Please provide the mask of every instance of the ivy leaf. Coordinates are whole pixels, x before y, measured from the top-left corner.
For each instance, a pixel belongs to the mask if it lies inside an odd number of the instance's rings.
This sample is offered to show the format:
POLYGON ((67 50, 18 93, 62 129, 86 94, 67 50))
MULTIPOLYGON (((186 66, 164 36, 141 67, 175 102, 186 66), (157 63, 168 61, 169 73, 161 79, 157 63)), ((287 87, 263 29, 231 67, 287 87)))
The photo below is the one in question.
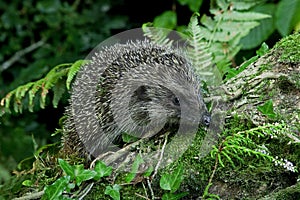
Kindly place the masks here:
POLYGON ((188 194, 188 192, 185 192, 177 194, 170 193, 166 193, 162 196, 162 200, 177 200, 182 198, 188 194))
POLYGON ((75 175, 74 170, 72 166, 62 159, 59 158, 58 161, 60 166, 67 175, 70 176, 71 179, 75 179, 75 175))
POLYGON ((128 183, 132 181, 135 177, 138 172, 138 171, 140 164, 144 163, 144 161, 140 155, 138 154, 135 159, 134 163, 132 164, 132 168, 130 173, 125 177, 125 181, 128 183))
POLYGON ((270 118, 270 119, 274 119, 276 117, 276 113, 274 111, 272 99, 271 99, 267 101, 261 106, 257 106, 258 110, 263 114, 270 118))
POLYGON ((122 137, 123 142, 128 143, 134 142, 138 140, 139 138, 136 137, 132 135, 125 133, 124 134, 123 132, 122 137))
POLYGON ((256 61, 259 57, 260 56, 255 56, 253 57, 241 64, 241 65, 238 69, 230 68, 228 70, 226 74, 226 76, 225 81, 229 80, 229 79, 234 77, 238 74, 245 70, 250 64, 256 61))
POLYGON ((107 186, 105 190, 105 194, 110 196, 113 200, 120 200, 120 193, 119 191, 121 187, 119 185, 115 184, 113 187, 109 186, 107 186))
POLYGON ((75 187, 75 183, 69 183, 66 188, 66 191, 70 193, 72 189, 76 188, 75 187))
POLYGON ((98 161, 95 166, 94 170, 97 174, 95 175, 94 180, 100 180, 101 177, 102 179, 102 177, 111 175, 112 171, 112 167, 110 166, 105 166, 107 165, 103 162, 102 161, 98 161))
POLYGON ((163 174, 160 180, 160 187, 165 190, 170 190, 172 194, 173 193, 178 189, 183 179, 183 168, 181 164, 173 173, 169 174, 163 174))
POLYGON ((22 185, 29 187, 33 185, 34 184, 32 180, 26 180, 22 182, 22 185))
POLYGON ((86 170, 83 165, 75 165, 74 167, 74 171, 76 183, 78 186, 84 181, 89 180, 93 178, 97 175, 97 172, 90 170, 86 170))
POLYGON ((154 169, 153 170, 153 166, 150 166, 143 174, 144 177, 149 177, 152 173, 154 169))
POLYGON ((63 192, 69 183, 70 179, 70 176, 65 176, 56 180, 52 185, 48 186, 45 187, 44 191, 45 191, 43 196, 42 199, 49 200, 55 200, 60 199, 63 197, 61 196, 63 192))
POLYGON ((264 42, 261 46, 256 52, 257 55, 261 56, 265 55, 268 51, 269 49, 268 45, 264 42))

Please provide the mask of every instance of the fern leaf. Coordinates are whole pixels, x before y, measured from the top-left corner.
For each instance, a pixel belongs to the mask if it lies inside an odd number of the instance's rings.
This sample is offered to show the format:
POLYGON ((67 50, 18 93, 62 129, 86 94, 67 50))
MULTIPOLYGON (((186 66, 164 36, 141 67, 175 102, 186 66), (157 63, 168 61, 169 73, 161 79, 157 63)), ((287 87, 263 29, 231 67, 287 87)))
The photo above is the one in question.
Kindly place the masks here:
POLYGON ((13 94, 11 91, 10 93, 9 93, 2 99, 1 100, 1 106, 7 108, 5 109, 9 109, 10 105, 10 101, 13 94))
POLYGON ((159 45, 167 46, 171 46, 173 42, 173 40, 171 40, 168 38, 168 34, 169 34, 171 30, 163 28, 152 27, 152 23, 146 23, 142 25, 142 28, 145 36, 149 38, 150 38, 150 40, 159 45))
POLYGON ((226 167, 225 166, 221 158, 221 155, 219 153, 217 154, 218 160, 219 162, 222 167, 226 167))
POLYGON ((199 25, 198 22, 198 15, 200 14, 195 13, 191 18, 190 22, 187 29, 188 35, 187 41, 189 46, 187 48, 187 54, 192 63, 195 68, 196 71, 200 76, 207 84, 211 85, 215 85, 221 82, 221 77, 218 69, 213 64, 213 57, 209 45, 208 41, 205 39, 204 34, 205 30, 204 27, 199 25))
POLYGON ((222 10, 231 9, 230 7, 234 7, 234 9, 239 10, 248 10, 253 7, 261 3, 265 2, 265 0, 243 0, 245 1, 237 0, 230 0, 230 4, 225 0, 217 0, 216 2, 217 4, 222 10))
POLYGON ((221 154, 226 157, 229 162, 230 162, 234 169, 236 167, 230 156, 226 153, 229 153, 225 150, 224 150, 220 152, 222 153, 221 154))
POLYGON ((71 66, 69 70, 67 75, 66 86, 69 91, 70 89, 71 83, 79 70, 81 66, 86 64, 89 61, 83 60, 79 60, 77 61, 73 64, 71 66))
POLYGON ((188 26, 188 32, 189 36, 188 39, 188 43, 190 47, 187 52, 189 56, 189 57, 192 61, 193 65, 200 71, 204 72, 203 68, 204 69, 211 65, 211 59, 212 61, 211 55, 207 50, 207 44, 204 40, 200 27, 198 24, 198 18, 197 14, 193 15, 188 26))
POLYGON ((33 83, 32 87, 31 88, 28 93, 29 95, 29 102, 28 107, 30 112, 33 112, 34 103, 34 99, 35 95, 40 89, 41 86, 43 82, 43 79, 41 79, 33 83))
POLYGON ((17 88, 9 93, 1 100, 0 104, 2 107, 0 115, 2 115, 5 113, 10 113, 10 107, 12 106, 13 111, 16 113, 22 113, 23 107, 28 107, 29 112, 33 112, 35 102, 38 92, 40 95, 38 99, 40 104, 40 108, 45 108, 46 103, 46 99, 49 92, 51 90, 57 90, 55 93, 54 91, 54 98, 53 102, 54 108, 57 104, 62 95, 62 91, 58 92, 59 91, 53 87, 60 83, 58 81, 65 79, 71 64, 62 64, 55 67, 43 78, 37 81, 28 83, 17 88), (25 100, 28 95, 28 102, 25 100))
POLYGON ((58 103, 62 97, 66 90, 66 86, 64 82, 65 81, 59 81, 53 88, 53 92, 54 94, 52 102, 54 108, 57 108, 58 104, 58 103))
POLYGON ((221 13, 217 10, 211 10, 212 14, 215 14, 215 19, 218 20, 221 18, 223 19, 221 20, 225 20, 242 21, 252 21, 259 20, 267 18, 269 18, 272 16, 265 14, 253 12, 241 12, 235 11, 227 12, 220 14, 221 13))

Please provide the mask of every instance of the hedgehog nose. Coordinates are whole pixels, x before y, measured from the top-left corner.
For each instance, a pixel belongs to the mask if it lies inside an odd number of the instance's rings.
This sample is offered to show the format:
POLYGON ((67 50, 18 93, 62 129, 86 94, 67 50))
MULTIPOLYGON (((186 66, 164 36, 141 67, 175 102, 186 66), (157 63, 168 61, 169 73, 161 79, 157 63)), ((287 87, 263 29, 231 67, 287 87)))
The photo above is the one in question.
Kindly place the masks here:
POLYGON ((204 114, 203 119, 202 120, 204 125, 208 127, 210 124, 211 120, 211 116, 208 114, 204 114))

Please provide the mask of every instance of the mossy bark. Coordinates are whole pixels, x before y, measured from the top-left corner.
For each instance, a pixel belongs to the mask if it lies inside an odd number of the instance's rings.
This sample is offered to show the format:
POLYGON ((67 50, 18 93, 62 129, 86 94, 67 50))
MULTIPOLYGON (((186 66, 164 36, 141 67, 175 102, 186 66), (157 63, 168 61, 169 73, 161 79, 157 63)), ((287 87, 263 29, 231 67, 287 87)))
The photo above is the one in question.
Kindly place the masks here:
POLYGON ((298 33, 287 37, 278 42, 272 50, 264 56, 259 59, 255 62, 251 64, 242 72, 222 85, 211 89, 212 93, 212 98, 221 98, 229 104, 229 107, 232 111, 231 115, 237 114, 242 115, 255 124, 260 125, 270 120, 258 112, 257 106, 264 104, 268 100, 272 99, 275 110, 286 122, 295 125, 299 124, 300 118, 299 116, 300 104, 300 34, 298 33))
MULTIPOLYGON (((300 158, 300 151, 296 148, 300 148, 300 33, 296 33, 280 40, 268 53, 251 64, 242 72, 222 85, 216 87, 210 88, 211 94, 210 100, 216 101, 221 100, 225 103, 228 110, 226 118, 232 118, 236 115, 242 121, 252 124, 254 126, 260 126, 268 123, 284 121, 293 134, 286 135, 291 141, 293 148, 280 147, 278 143, 278 152, 284 151, 280 149, 289 149, 288 155, 300 158), (272 104, 274 115, 270 116, 266 113, 262 113, 258 108, 266 104, 268 101, 272 104)), ((215 180, 210 188, 210 192, 218 195, 223 199, 243 198, 252 199, 256 199, 269 193, 271 194, 261 199, 281 199, 286 193, 287 199, 295 199, 299 198, 300 191, 299 186, 299 173, 283 173, 285 174, 263 173, 257 172, 250 175, 244 174, 233 170, 225 172, 218 173, 219 177, 215 180), (298 180, 297 185, 292 186, 298 180), (270 176, 264 178, 259 176, 270 176), (272 183, 276 180, 276 184, 272 183), (270 184, 274 184, 272 188, 270 184)), ((235 127, 230 127, 233 131, 235 127)), ((300 167, 298 162, 296 167, 300 167)))

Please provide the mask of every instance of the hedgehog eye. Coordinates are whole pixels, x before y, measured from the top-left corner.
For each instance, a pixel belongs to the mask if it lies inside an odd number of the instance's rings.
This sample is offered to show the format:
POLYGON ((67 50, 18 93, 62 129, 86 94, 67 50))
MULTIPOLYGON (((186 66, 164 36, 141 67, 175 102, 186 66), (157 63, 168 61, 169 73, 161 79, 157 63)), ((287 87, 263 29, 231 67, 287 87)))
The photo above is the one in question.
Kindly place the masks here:
POLYGON ((177 106, 179 106, 180 105, 179 98, 175 97, 172 99, 173 104, 177 106))

